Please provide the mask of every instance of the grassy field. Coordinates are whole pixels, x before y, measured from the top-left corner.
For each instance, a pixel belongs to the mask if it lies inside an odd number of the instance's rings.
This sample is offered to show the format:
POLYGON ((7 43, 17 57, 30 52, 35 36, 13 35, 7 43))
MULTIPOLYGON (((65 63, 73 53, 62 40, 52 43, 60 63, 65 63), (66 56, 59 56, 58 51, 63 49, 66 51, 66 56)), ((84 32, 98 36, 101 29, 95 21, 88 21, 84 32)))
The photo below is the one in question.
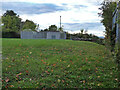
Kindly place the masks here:
POLYGON ((82 41, 61 40, 31 40, 11 39, 3 39, 3 43, 2 41, 3 46, 2 50, 3 56, 2 70, 3 80, 2 79, 3 88, 102 88, 100 87, 107 88, 118 88, 118 71, 117 64, 115 64, 113 60, 109 51, 103 46, 95 43, 82 41))

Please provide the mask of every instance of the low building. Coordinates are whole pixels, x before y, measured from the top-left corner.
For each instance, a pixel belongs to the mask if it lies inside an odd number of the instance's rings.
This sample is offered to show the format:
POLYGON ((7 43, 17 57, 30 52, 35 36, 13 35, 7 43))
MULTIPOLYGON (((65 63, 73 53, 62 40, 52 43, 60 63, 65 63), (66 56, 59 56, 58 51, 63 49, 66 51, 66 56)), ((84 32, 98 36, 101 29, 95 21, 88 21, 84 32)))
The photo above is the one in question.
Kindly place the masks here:
POLYGON ((66 39, 66 33, 65 32, 55 31, 43 31, 37 32, 29 30, 23 30, 25 31, 21 31, 21 39, 66 39))

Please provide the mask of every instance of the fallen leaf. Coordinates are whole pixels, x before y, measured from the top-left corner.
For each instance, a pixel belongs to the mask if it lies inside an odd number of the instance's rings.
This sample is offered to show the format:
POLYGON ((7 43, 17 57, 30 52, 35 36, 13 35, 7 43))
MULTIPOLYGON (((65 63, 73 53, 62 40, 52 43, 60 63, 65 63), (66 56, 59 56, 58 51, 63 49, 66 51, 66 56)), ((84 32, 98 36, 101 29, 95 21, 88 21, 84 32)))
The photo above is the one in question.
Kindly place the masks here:
POLYGON ((43 62, 45 60, 40 60, 43 62))
POLYGON ((23 73, 20 73, 15 76, 17 77, 23 73))
POLYGON ((12 66, 7 66, 10 68, 12 66))
POLYGON ((118 81, 117 77, 115 80, 118 81))
POLYGON ((62 61, 65 63, 66 63, 66 61, 62 61))
POLYGON ((8 78, 4 81, 8 82, 10 80, 8 78))
POLYGON ((56 64, 51 65, 54 66, 56 66, 56 64))
POLYGON ((70 67, 70 65, 66 66, 69 67, 70 67))
POLYGON ((60 83, 60 81, 62 80, 58 79, 58 83, 60 83))
POLYGON ((64 83, 64 80, 61 81, 64 83))
POLYGON ((27 61, 26 64, 29 64, 27 61))
POLYGON ((100 84, 96 84, 99 86, 100 86, 100 84))
POLYGON ((28 52, 31 54, 32 54, 32 52, 28 52))
POLYGON ((46 62, 43 62, 43 64, 46 64, 46 62))
POLYGON ((29 73, 28 69, 27 71, 26 69, 26 73, 29 73))
POLYGON ((14 85, 10 85, 9 87, 14 87, 14 85))
POLYGON ((54 87, 56 85, 52 84, 51 86, 54 87))
POLYGON ((50 73, 48 71, 44 71, 48 74, 50 73))
POLYGON ((85 80, 83 80, 83 83, 85 83, 85 80))
POLYGON ((100 76, 97 77, 100 78, 100 76))

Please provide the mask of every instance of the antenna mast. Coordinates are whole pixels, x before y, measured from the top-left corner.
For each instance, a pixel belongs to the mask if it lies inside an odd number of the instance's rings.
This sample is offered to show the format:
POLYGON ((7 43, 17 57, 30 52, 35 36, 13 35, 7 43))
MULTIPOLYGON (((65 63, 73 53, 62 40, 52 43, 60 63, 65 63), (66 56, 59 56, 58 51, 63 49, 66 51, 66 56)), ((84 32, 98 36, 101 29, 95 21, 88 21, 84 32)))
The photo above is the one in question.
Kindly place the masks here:
POLYGON ((60 17, 60 31, 61 29, 61 15, 60 17))

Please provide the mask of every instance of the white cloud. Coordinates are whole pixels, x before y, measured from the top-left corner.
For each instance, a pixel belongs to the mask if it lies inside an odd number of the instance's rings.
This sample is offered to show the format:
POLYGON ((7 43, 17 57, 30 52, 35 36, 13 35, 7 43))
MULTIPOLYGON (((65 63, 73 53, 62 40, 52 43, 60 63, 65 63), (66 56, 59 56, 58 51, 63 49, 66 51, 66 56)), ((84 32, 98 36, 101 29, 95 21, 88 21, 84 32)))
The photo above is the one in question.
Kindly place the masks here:
POLYGON ((77 4, 90 5, 90 4, 95 3, 97 4, 102 2, 104 0, 3 0, 0 2, 25 2, 38 3, 50 3, 59 4, 59 5, 63 3, 67 4, 71 4, 72 5, 77 4))
POLYGON ((85 23, 100 22, 100 18, 101 20, 100 16, 99 18, 96 11, 95 10, 96 13, 91 13, 91 11, 94 12, 93 8, 92 10, 93 7, 92 6, 89 10, 89 6, 88 8, 83 8, 82 10, 76 9, 74 9, 71 5, 71 9, 67 11, 60 11, 52 13, 39 14, 38 16, 38 14, 30 15, 20 15, 23 20, 28 19, 35 21, 35 22, 40 24, 42 27, 41 27, 42 29, 46 28, 46 25, 48 28, 48 25, 55 24, 58 26, 59 26, 59 17, 62 16, 62 23, 85 23))

